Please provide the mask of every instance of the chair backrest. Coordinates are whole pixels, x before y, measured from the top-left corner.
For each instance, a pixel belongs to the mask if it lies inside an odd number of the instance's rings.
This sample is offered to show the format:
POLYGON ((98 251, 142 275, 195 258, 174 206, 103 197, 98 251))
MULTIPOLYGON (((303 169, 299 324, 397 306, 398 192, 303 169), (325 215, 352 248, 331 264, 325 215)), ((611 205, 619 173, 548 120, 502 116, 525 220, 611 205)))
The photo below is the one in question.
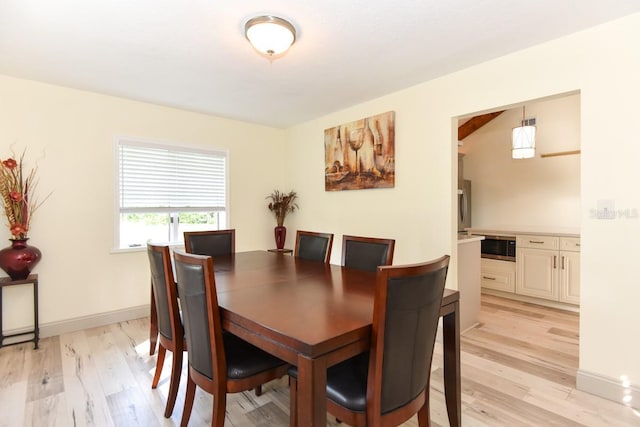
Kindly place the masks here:
POLYGON ((147 247, 151 276, 151 282, 153 289, 158 321, 158 332, 163 336, 169 340, 173 340, 173 336, 182 340, 183 332, 177 300, 177 290, 173 274, 169 246, 148 242, 147 247))
POLYGON ((187 253, 179 250, 174 250, 174 260, 179 294, 188 351, 188 363, 191 368, 212 381, 226 383, 227 376, 225 355, 222 334, 221 320, 216 291, 212 257, 187 253))
POLYGON ((450 256, 445 256, 427 263, 402 266, 379 267, 377 273, 368 381, 367 400, 368 410, 381 414, 400 408, 413 400, 429 387, 430 371, 442 299, 450 256))
POLYGON ((188 232, 184 232, 185 250, 188 253, 211 256, 229 255, 235 253, 235 229, 228 229, 224 230, 198 231, 188 232))
POLYGON ((349 268, 375 272, 378 266, 387 266, 392 264, 394 251, 395 239, 374 238, 343 235, 342 260, 342 265, 349 268))
POLYGON ((298 258, 329 263, 334 235, 331 233, 322 233, 297 230, 294 254, 298 258))

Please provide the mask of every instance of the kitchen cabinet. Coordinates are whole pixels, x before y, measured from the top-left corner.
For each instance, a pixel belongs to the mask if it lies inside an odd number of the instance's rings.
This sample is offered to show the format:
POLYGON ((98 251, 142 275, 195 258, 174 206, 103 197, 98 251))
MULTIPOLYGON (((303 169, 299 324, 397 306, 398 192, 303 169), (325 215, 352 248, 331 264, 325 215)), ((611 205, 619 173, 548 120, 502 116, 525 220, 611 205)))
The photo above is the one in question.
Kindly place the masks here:
POLYGON ((559 301, 578 305, 580 301, 580 238, 560 238, 560 267, 559 301))
POLYGON ((579 304, 579 252, 580 244, 578 238, 537 235, 517 235, 516 240, 516 290, 517 294, 573 304, 579 304))
POLYGON ((528 248, 517 248, 517 269, 516 292, 517 294, 553 300, 558 300, 558 284, 557 263, 558 251, 528 248))
POLYGON ((515 291, 516 262, 498 260, 486 258, 481 258, 481 286, 482 288, 514 293, 515 291))

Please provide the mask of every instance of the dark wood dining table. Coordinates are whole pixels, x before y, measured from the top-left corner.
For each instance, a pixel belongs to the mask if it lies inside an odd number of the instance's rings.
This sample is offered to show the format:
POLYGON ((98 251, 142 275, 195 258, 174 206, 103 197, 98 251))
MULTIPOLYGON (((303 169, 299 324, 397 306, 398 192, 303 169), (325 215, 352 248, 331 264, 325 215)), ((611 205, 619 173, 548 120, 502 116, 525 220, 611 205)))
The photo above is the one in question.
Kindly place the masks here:
MULTIPOLYGON (((368 272, 261 251, 252 251, 214 258, 215 280, 224 329, 298 367, 298 426, 326 426, 326 368, 369 349, 372 320, 375 273, 368 272)), ((443 340, 445 398, 450 426, 461 426, 460 350, 459 331, 459 292, 445 288, 441 309, 443 340)), ((157 330, 152 306, 151 325, 152 353, 157 330)))

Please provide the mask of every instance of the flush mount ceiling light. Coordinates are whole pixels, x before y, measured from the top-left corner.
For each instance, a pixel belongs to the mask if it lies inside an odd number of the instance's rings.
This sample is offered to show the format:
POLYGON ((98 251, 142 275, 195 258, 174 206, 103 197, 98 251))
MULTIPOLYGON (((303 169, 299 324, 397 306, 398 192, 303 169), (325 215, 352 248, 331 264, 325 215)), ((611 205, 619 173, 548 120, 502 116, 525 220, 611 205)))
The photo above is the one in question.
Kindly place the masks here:
POLYGON ((271 57, 285 52, 294 43, 296 35, 295 29, 291 23, 281 18, 273 16, 259 16, 249 20, 245 25, 245 36, 255 48, 260 52, 271 57))
POLYGON ((536 126, 526 125, 525 116, 525 108, 523 105, 523 115, 521 123, 521 126, 513 128, 512 137, 512 159, 522 159, 533 158, 535 155, 535 140, 536 126))

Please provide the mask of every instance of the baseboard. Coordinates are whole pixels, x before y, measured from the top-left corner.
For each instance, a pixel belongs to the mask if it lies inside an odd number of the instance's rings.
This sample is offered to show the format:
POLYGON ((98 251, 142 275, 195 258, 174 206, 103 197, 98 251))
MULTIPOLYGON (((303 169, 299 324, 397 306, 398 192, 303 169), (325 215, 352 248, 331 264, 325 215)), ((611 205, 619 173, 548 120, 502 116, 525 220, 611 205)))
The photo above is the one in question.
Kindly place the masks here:
POLYGON ((460 332, 460 335, 464 335, 467 332, 475 328, 481 324, 478 322, 476 322, 472 324, 472 325, 465 329, 460 332))
POLYGON ((59 335, 95 327, 103 326, 111 324, 149 316, 150 310, 150 305, 146 305, 108 312, 87 316, 70 319, 58 322, 54 322, 40 325, 40 337, 42 338, 59 335))
POLYGON ((553 301, 540 298, 531 297, 508 292, 485 288, 481 288, 481 293, 489 295, 497 296, 522 302, 530 303, 544 306, 557 309, 579 313, 580 310, 578 306, 571 304, 553 301))
POLYGON ((634 408, 640 408, 640 388, 636 385, 631 384, 620 379, 616 379, 579 369, 576 374, 576 388, 581 391, 584 391, 597 396, 634 408))

